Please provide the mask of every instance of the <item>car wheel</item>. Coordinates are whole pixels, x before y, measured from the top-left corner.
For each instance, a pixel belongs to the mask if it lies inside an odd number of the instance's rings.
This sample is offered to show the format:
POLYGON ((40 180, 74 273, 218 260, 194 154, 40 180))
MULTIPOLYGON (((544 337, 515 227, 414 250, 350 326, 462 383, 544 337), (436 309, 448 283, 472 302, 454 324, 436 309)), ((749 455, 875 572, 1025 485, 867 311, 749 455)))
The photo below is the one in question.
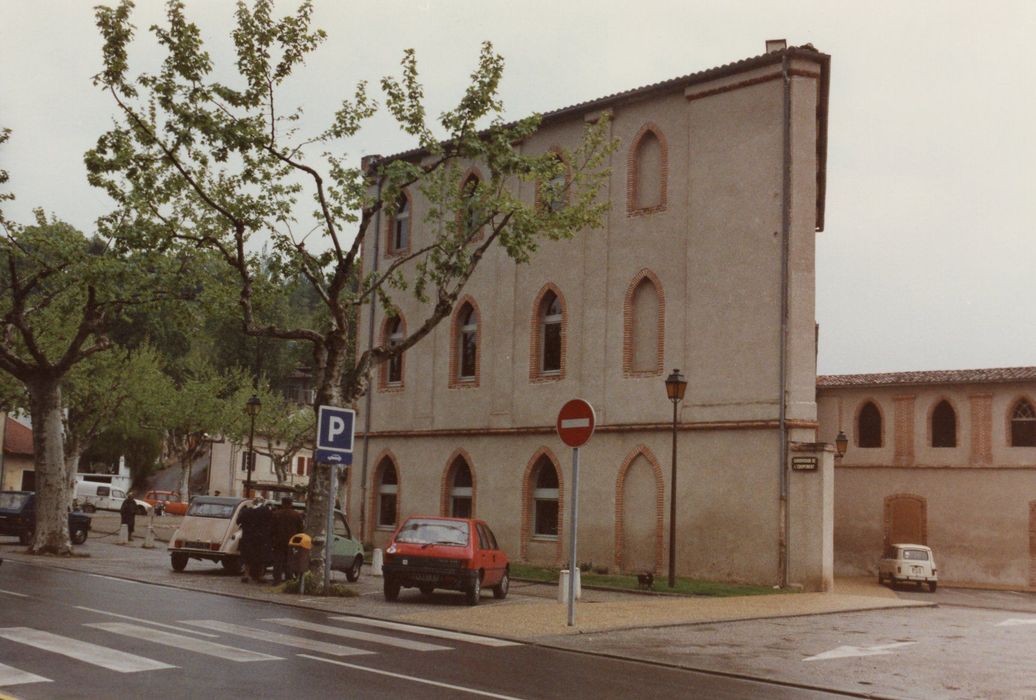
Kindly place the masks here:
POLYGON ((137 505, 135 511, 137 515, 145 515, 147 514, 147 510, 144 506, 137 505))
POLYGON ((73 530, 71 534, 71 540, 73 544, 79 545, 84 543, 87 539, 87 530, 82 527, 78 527, 73 530))
POLYGON ((419 589, 422 594, 426 596, 431 594, 434 590, 434 586, 425 584, 420 586, 419 585, 419 589))
POLYGON ((28 531, 24 531, 19 534, 19 541, 21 545, 26 546, 30 545, 33 538, 34 532, 28 531))
POLYGON ((242 562, 238 556, 223 558, 220 563, 223 569, 232 575, 237 575, 241 573, 242 567, 242 562))
POLYGON ((354 559, 352 566, 346 571, 346 577, 349 582, 356 582, 360 577, 363 561, 363 555, 357 555, 354 559))
POLYGON ((174 571, 181 572, 185 569, 188 561, 188 557, 186 554, 179 552, 175 552, 171 554, 171 565, 174 571))
POLYGON ((468 605, 474 606, 479 604, 481 593, 481 574, 478 574, 473 580, 466 592, 466 598, 468 605))
POLYGON ((93 513, 97 510, 96 509, 94 505, 88 503, 83 506, 82 510, 86 513, 93 513))
POLYGON ((935 593, 937 588, 937 582, 935 581, 929 581, 928 584, 929 590, 931 593, 935 593))
POLYGON ((385 600, 389 602, 395 602, 398 598, 401 584, 392 577, 386 576, 383 583, 383 589, 385 600))
POLYGON ((509 588, 509 572, 505 570, 502 578, 498 584, 492 588, 495 599, 502 599, 506 598, 509 588))

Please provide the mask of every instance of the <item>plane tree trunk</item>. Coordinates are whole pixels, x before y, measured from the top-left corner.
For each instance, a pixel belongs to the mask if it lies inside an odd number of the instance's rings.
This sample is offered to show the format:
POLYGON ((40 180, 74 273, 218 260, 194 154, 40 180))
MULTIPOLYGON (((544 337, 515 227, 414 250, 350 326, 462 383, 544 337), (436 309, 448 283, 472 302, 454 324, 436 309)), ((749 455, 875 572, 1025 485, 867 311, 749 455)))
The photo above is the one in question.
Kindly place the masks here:
POLYGON ((33 427, 34 462, 36 474, 36 529, 29 551, 38 554, 72 554, 67 516, 71 505, 70 477, 65 463, 62 430, 62 415, 60 382, 50 377, 43 377, 26 382, 29 393, 33 427))

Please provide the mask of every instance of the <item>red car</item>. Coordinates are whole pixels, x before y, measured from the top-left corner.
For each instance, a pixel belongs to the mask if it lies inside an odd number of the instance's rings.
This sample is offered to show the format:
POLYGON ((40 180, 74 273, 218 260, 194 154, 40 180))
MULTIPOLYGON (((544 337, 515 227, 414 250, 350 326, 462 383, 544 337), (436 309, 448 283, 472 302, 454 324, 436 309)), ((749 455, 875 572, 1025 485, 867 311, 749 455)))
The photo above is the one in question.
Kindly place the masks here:
POLYGON ((483 588, 491 588, 496 598, 505 599, 509 588, 509 563, 507 555, 501 550, 492 531, 483 520, 429 516, 414 516, 409 518, 397 529, 385 554, 383 566, 384 596, 387 601, 395 601, 401 588, 417 588, 424 594, 429 594, 436 588, 464 591, 469 605, 477 605, 483 588))
POLYGON ((183 515, 187 512, 188 504, 181 501, 180 492, 157 490, 151 490, 144 496, 143 500, 156 507, 156 513, 164 512, 175 515, 183 515))

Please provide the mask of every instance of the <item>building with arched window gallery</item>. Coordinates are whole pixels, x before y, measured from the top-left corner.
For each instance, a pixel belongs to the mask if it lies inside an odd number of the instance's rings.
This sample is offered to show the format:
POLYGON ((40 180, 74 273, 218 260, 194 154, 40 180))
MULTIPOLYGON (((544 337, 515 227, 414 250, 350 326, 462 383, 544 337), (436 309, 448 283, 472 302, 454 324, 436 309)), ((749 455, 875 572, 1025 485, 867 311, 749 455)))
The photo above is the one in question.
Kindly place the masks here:
MULTIPOLYGON (((563 167, 550 183, 512 182, 512 193, 532 206, 568 207, 566 152, 578 145, 587 124, 608 116, 609 135, 620 143, 608 162, 610 176, 602 191, 611 201, 603 226, 566 241, 543 241, 528 264, 516 265, 497 245, 488 250, 447 319, 400 357, 376 369, 370 392, 358 404, 357 451, 344 488, 353 525, 373 546, 384 547, 397 523, 410 514, 470 515, 486 519, 514 560, 558 566, 568 559, 572 456, 553 430, 558 410, 569 398, 586 398, 596 409, 598 431, 581 452, 579 560, 616 571, 665 571, 668 563, 670 497, 677 503, 676 569, 683 576, 764 584, 799 583, 811 591, 829 588, 833 569, 831 497, 834 449, 816 443, 814 269, 814 238, 823 227, 829 57, 810 47, 774 46, 760 56, 547 113, 539 130, 520 145, 526 153, 556 153, 563 167), (671 492, 672 406, 663 381, 677 367, 690 383, 677 415, 678 473, 676 494, 671 492), (792 471, 792 458, 813 468, 792 471)), ((376 220, 378 245, 364 247, 364 270, 413 269, 404 257, 428 244, 433 235, 424 193, 415 187, 402 193, 392 211, 376 220)), ((422 324, 430 307, 399 293, 390 308, 364 306, 359 346, 392 346, 422 324)), ((456 185, 473 202, 456 213, 464 228, 478 232, 487 224, 476 202, 489 174, 475 162, 462 165, 456 185)), ((425 155, 417 151, 397 156, 419 163, 425 155)))

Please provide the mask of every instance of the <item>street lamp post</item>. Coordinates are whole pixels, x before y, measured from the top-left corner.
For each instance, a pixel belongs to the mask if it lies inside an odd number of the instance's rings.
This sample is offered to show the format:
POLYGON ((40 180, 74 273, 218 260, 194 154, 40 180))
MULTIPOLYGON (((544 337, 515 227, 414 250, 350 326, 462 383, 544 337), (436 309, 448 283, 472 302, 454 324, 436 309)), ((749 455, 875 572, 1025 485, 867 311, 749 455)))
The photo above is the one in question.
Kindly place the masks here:
POLYGON ((261 408, 261 402, 257 395, 254 394, 247 400, 245 410, 250 419, 250 426, 248 450, 247 475, 245 485, 245 497, 248 498, 252 496, 252 475, 255 462, 254 443, 255 419, 261 408))
POLYGON ((840 430, 835 440, 836 452, 836 459, 840 459, 845 455, 848 444, 848 439, 844 431, 840 430))
POLYGON ((668 584, 671 589, 675 586, 676 539, 677 453, 677 431, 678 409, 679 404, 683 399, 687 385, 687 381, 677 368, 666 378, 665 383, 667 396, 673 404, 672 449, 670 496, 669 541, 669 559, 668 584))

